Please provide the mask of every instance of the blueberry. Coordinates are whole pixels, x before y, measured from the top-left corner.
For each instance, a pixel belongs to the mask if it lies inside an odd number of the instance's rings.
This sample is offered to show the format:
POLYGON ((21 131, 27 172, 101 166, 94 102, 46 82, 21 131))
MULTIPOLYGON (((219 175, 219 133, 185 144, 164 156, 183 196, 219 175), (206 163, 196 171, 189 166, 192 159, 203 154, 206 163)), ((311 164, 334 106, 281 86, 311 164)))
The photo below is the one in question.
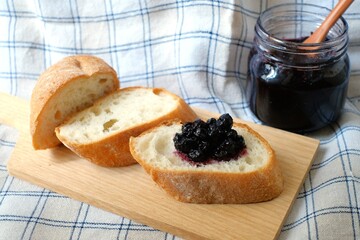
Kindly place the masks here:
POLYGON ((201 162, 206 161, 206 155, 202 154, 202 152, 196 149, 191 151, 190 151, 188 155, 188 156, 192 161, 197 162, 201 162))
POLYGON ((207 129, 203 127, 198 127, 200 128, 196 128, 194 132, 194 135, 199 138, 201 139, 205 139, 208 138, 208 131, 207 129))
POLYGON ((192 123, 190 122, 186 123, 182 126, 182 134, 186 135, 184 136, 188 136, 192 135, 194 128, 192 123))
POLYGON ((214 152, 212 157, 217 160, 222 160, 224 161, 229 160, 229 155, 230 157, 233 153, 232 151, 234 147, 232 141, 229 139, 225 139, 216 149, 214 152))
POLYGON ((226 133, 226 135, 228 138, 235 139, 238 135, 236 130, 232 129, 226 133))
POLYGON ((209 128, 215 128, 216 126, 216 119, 215 118, 211 118, 206 121, 208 122, 206 122, 209 128))
POLYGON ((202 120, 200 119, 198 119, 193 122, 193 127, 196 128, 202 128, 206 127, 206 123, 202 120))
POLYGON ((244 149, 246 147, 244 138, 242 137, 244 136, 238 135, 236 139, 236 143, 239 147, 240 150, 244 149))
POLYGON ((190 152, 193 147, 197 143, 195 138, 188 138, 182 135, 183 134, 176 133, 175 137, 174 138, 174 145, 176 149, 184 153, 186 153, 190 152))
POLYGON ((208 153, 210 150, 211 145, 209 141, 202 141, 201 143, 200 141, 199 147, 198 149, 203 152, 206 153, 208 153))
POLYGON ((233 122, 233 121, 232 117, 228 114, 224 114, 220 116, 216 123, 217 126, 221 129, 226 130, 230 130, 232 126, 233 122))

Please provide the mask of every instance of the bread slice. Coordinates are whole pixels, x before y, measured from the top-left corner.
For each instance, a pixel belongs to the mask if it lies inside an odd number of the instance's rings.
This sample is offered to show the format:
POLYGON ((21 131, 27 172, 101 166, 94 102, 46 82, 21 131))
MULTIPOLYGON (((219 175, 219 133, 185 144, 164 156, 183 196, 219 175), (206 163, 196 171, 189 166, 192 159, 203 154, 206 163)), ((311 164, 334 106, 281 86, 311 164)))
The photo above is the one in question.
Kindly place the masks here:
POLYGON ((196 115, 192 109, 179 97, 163 89, 159 88, 130 87, 121 89, 97 101, 93 106, 78 113, 56 129, 56 135, 67 147, 71 149, 80 156, 98 165, 109 167, 127 166, 136 163, 131 154, 129 148, 129 137, 138 135, 142 132, 166 120, 175 118, 179 118, 185 121, 191 121, 195 119, 196 115))
POLYGON ((30 103, 30 127, 33 145, 34 149, 43 149, 55 147, 60 144, 54 132, 55 128, 59 125, 70 115, 92 105, 95 100, 104 95, 119 89, 119 82, 116 72, 108 64, 98 57, 85 55, 78 55, 66 57, 50 67, 41 74, 33 90, 30 103))
POLYGON ((133 156, 158 185, 162 188, 170 195, 176 199, 183 202, 212 204, 217 203, 222 204, 229 203, 233 204, 244 203, 252 203, 270 200, 278 196, 283 191, 283 178, 273 150, 265 139, 246 125, 238 123, 234 123, 233 127, 238 133, 244 137, 246 148, 245 152, 236 159, 228 161, 213 161, 207 164, 195 164, 182 159, 181 154, 178 153, 174 147, 173 138, 177 132, 181 132, 181 122, 177 121, 171 121, 162 124, 155 128, 149 130, 136 137, 130 138, 130 149, 133 156))

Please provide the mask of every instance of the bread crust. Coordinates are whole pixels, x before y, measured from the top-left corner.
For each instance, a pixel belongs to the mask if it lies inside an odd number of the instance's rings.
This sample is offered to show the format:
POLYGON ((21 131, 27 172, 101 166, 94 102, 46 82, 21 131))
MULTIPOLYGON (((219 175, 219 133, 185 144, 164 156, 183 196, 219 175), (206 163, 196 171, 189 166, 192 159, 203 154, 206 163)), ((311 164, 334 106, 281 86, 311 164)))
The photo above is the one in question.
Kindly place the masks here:
POLYGON ((51 121, 47 120, 46 116, 50 108, 49 104, 51 100, 55 100, 59 97, 60 92, 72 83, 80 79, 102 74, 106 74, 113 77, 113 87, 109 92, 115 91, 120 86, 115 70, 104 61, 97 57, 89 55, 77 55, 64 58, 44 71, 40 76, 33 90, 30 103, 30 131, 32 138, 33 149, 43 149, 55 147, 60 144, 60 143, 55 134, 54 130, 57 125, 51 121))
MULTIPOLYGON (((259 139, 265 147, 269 155, 267 163, 261 168, 254 171, 241 173, 202 171, 173 170, 157 168, 147 163, 143 158, 141 153, 137 152, 135 146, 136 142, 136 138, 130 138, 130 149, 133 156, 136 160, 162 189, 177 200, 182 202, 204 204, 235 204, 254 203, 266 201, 276 198, 283 190, 283 179, 280 167, 275 157, 275 153, 267 141, 256 132, 245 124, 238 123, 234 123, 234 127, 246 128, 248 131, 259 139)), ((174 124, 173 122, 163 123, 169 125, 174 124)), ((141 133, 146 135, 147 132, 141 133)))
MULTIPOLYGON (((184 121, 192 121, 197 118, 196 114, 185 102, 185 101, 176 95, 162 88, 152 88, 152 90, 158 94, 168 94, 178 101, 177 107, 167 114, 151 121, 140 124, 114 134, 94 142, 86 144, 80 144, 69 141, 61 136, 59 127, 55 131, 60 141, 78 155, 98 165, 106 167, 121 167, 131 165, 137 163, 130 152, 129 145, 129 141, 130 137, 138 136, 138 135, 147 130, 156 126, 165 121, 173 119, 180 119, 184 121)), ((135 86, 137 87, 130 87, 118 90, 112 94, 119 92, 131 91, 146 87, 135 86)), ((102 97, 105 98, 110 96, 110 95, 102 97)), ((101 101, 100 98, 97 102, 101 101)))

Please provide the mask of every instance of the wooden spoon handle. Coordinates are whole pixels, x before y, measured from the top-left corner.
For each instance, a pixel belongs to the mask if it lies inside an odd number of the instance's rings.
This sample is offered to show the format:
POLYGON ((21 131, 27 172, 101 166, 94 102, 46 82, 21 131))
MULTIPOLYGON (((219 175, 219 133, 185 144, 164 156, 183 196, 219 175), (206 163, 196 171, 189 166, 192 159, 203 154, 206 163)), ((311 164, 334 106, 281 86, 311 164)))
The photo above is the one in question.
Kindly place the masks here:
POLYGON ((303 43, 319 43, 325 40, 326 37, 328 33, 331 28, 337 21, 352 3, 355 0, 340 0, 323 22, 320 26, 310 37, 306 39, 303 43))

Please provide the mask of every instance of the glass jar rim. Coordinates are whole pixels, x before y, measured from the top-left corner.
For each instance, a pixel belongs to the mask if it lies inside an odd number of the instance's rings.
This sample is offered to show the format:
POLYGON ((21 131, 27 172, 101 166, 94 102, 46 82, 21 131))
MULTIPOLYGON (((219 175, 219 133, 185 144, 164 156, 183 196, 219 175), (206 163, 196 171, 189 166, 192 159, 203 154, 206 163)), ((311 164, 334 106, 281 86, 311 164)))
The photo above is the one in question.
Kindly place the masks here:
POLYGON ((330 48, 335 45, 341 42, 345 38, 347 37, 348 31, 348 23, 342 15, 339 20, 342 24, 341 31, 338 35, 333 38, 329 39, 326 41, 319 43, 309 43, 295 42, 284 39, 279 38, 270 35, 266 29, 264 28, 262 23, 265 17, 272 11, 283 8, 288 8, 282 11, 287 12, 295 12, 288 7, 295 6, 310 7, 320 9, 326 11, 326 15, 321 14, 319 15, 325 18, 329 14, 331 10, 325 7, 320 6, 313 4, 304 3, 300 4, 294 3, 288 3, 284 4, 279 4, 271 7, 262 12, 257 20, 257 25, 259 28, 260 32, 256 33, 263 35, 260 37, 267 39, 272 42, 278 45, 283 46, 287 48, 301 48, 305 52, 310 51, 308 52, 318 51, 325 48, 326 49, 330 48))

